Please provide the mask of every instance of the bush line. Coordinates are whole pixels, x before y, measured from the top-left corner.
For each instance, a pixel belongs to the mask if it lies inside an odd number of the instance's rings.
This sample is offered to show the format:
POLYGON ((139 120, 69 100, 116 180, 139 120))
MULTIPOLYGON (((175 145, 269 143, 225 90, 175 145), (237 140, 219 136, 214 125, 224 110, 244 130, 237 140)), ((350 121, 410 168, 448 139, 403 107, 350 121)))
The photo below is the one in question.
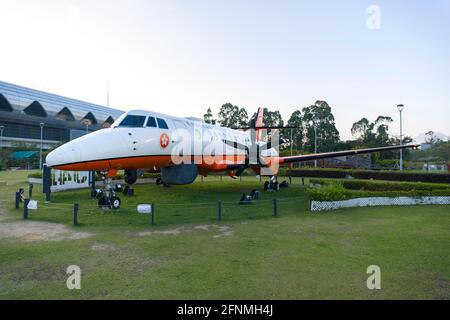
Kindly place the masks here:
POLYGON ((450 174, 446 173, 439 174, 435 173, 399 172, 401 171, 384 171, 362 170, 321 169, 320 170, 314 169, 293 169, 291 170, 287 170, 287 175, 293 177, 305 177, 328 178, 340 179, 350 177, 348 176, 358 179, 372 179, 376 180, 399 181, 427 182, 432 183, 450 183, 450 174))

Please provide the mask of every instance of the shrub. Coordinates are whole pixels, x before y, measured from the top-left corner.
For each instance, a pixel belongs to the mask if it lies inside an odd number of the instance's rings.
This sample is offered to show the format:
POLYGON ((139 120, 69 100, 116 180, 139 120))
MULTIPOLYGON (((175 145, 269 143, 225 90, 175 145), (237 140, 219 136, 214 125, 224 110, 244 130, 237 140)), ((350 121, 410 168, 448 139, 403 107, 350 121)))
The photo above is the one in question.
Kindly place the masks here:
POLYGON ((328 186, 321 188, 313 188, 307 189, 307 191, 309 195, 312 200, 323 201, 332 201, 345 200, 346 198, 345 190, 342 186, 336 185, 328 185, 328 186))
POLYGON ((359 190, 380 191, 404 191, 423 190, 427 190, 429 191, 441 189, 440 190, 450 189, 450 185, 442 184, 437 184, 417 182, 387 182, 356 180, 346 180, 342 182, 345 189, 359 190))
POLYGON ((296 169, 287 171, 288 176, 297 177, 308 177, 331 178, 337 179, 342 178, 346 178, 348 175, 358 179, 369 179, 395 181, 416 181, 436 183, 450 183, 450 174, 446 173, 433 173, 390 171, 357 170, 322 169, 296 169))
POLYGON ((42 177, 42 172, 36 172, 34 173, 28 174, 28 178, 34 178, 41 179, 42 177))
POLYGON ((308 189, 307 191, 309 195, 312 200, 321 201, 336 201, 352 199, 356 198, 373 197, 403 197, 401 196, 410 197, 435 196, 450 196, 450 189, 440 190, 421 190, 399 191, 382 191, 384 192, 377 191, 355 190, 347 190, 341 186, 335 185, 330 185, 322 188, 314 189, 308 189))
POLYGON ((450 189, 450 185, 448 184, 427 183, 417 182, 390 182, 384 181, 362 180, 347 179, 343 180, 325 179, 310 179, 311 184, 319 184, 323 185, 338 184, 342 185, 345 189, 356 190, 379 191, 401 191, 424 190, 443 190, 450 189))

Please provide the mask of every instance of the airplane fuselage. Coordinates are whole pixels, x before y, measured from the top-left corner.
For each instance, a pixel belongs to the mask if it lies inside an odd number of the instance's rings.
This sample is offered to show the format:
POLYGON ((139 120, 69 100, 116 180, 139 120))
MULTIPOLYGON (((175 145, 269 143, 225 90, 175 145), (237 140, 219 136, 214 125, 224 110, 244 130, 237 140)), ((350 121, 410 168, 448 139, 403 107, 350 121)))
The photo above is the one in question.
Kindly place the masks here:
POLYGON ((46 159, 47 166, 64 170, 89 171, 102 171, 128 169, 148 168, 157 170, 162 167, 177 165, 181 159, 185 163, 189 159, 201 169, 208 171, 224 171, 229 164, 243 163, 245 159, 245 151, 235 148, 224 142, 224 140, 238 143, 247 147, 251 147, 251 141, 248 133, 205 123, 201 121, 192 119, 175 117, 148 111, 136 110, 125 113, 110 128, 102 129, 66 143, 49 154, 46 159))
POLYGON ((127 112, 114 122, 111 128, 99 130, 69 142, 48 154, 45 161, 49 167, 65 170, 107 172, 112 175, 121 169, 129 170, 146 169, 160 171, 164 182, 175 184, 187 184, 193 182, 198 173, 205 174, 214 171, 228 171, 231 176, 240 175, 245 169, 250 168, 257 174, 277 176, 279 164, 283 164, 344 156, 410 148, 416 149, 419 145, 410 145, 390 146, 284 157, 280 157, 277 149, 278 143, 277 135, 271 137, 270 143, 261 141, 261 134, 264 129, 263 124, 263 109, 259 108, 250 131, 235 130, 205 123, 197 119, 176 117, 148 111, 136 110, 127 112))

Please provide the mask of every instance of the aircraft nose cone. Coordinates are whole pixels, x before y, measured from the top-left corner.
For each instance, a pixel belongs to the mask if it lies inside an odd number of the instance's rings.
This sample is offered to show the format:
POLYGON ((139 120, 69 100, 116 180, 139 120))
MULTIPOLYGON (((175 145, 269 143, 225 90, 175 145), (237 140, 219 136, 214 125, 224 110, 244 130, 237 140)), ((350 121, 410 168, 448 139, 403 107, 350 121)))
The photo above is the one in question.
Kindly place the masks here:
POLYGON ((79 151, 75 147, 68 145, 64 145, 60 147, 59 147, 48 154, 46 158, 46 164, 51 167, 77 162, 79 157, 79 151))

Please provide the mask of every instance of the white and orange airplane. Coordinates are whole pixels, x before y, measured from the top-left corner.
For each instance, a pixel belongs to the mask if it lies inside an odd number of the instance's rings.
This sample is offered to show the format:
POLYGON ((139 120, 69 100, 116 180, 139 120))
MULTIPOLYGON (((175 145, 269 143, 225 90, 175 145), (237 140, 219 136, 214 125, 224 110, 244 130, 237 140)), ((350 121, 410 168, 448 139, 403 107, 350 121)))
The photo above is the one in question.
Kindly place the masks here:
MULTIPOLYGON (((283 164, 390 150, 417 148, 419 145, 404 145, 323 153, 284 157, 280 157, 277 148, 277 139, 272 138, 271 142, 261 141, 262 130, 271 129, 263 126, 263 109, 259 108, 254 122, 249 130, 245 131, 232 129, 204 123, 202 120, 193 118, 180 118, 149 111, 139 110, 129 111, 116 120, 110 128, 99 130, 64 144, 48 154, 46 158, 47 166, 62 170, 85 171, 97 171, 103 174, 108 182, 120 170, 125 170, 125 180, 129 185, 137 180, 137 171, 142 169, 162 173, 160 182, 166 185, 177 184, 191 184, 199 174, 206 175, 210 172, 227 172, 232 177, 240 176, 245 169, 250 168, 258 175, 267 175, 276 181, 278 166, 283 164)), ((120 207, 120 200, 113 195, 117 202, 120 207)))

